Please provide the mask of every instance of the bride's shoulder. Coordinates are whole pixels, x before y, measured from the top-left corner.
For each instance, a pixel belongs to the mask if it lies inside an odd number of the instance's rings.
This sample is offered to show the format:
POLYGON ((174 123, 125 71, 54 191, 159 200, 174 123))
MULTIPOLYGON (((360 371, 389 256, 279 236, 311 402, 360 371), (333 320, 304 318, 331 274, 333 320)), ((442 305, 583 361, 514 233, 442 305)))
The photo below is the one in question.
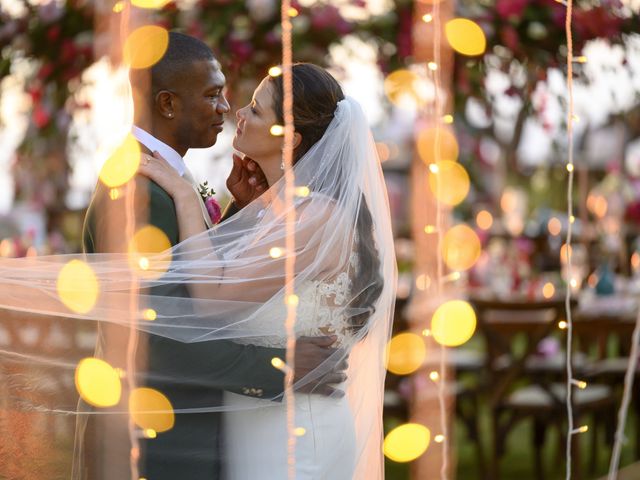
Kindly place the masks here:
POLYGON ((302 198, 296 199, 296 208, 299 219, 312 219, 316 222, 323 221, 336 220, 340 215, 342 210, 335 199, 323 193, 313 192, 302 198))

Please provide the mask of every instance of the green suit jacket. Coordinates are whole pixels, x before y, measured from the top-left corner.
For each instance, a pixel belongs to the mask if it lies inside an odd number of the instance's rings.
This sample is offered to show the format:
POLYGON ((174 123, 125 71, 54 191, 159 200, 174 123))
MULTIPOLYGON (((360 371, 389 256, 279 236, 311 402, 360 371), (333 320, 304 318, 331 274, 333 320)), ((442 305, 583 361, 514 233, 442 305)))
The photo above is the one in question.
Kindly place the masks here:
MULTIPOLYGON (((227 340, 207 341, 187 344, 148 333, 140 338, 139 350, 144 352, 144 373, 138 382, 159 390, 168 397, 174 409, 207 408, 221 405, 223 390, 250 396, 279 400, 283 391, 283 374, 270 364, 273 357, 285 358, 285 350, 238 344, 227 340)), ((141 441, 139 468, 141 476, 151 480, 174 479, 218 479, 222 460, 220 452, 221 414, 215 413, 176 413, 174 427, 153 439, 141 441)), ((136 228, 149 224, 161 229, 174 246, 179 240, 178 220, 173 200, 161 187, 145 178, 138 176, 130 181, 135 183, 134 199, 127 199, 127 186, 119 187, 117 200, 101 182, 97 186, 88 209, 83 230, 83 245, 86 253, 114 252, 126 252, 124 237, 127 205, 133 205, 136 228)), ((91 479, 118 478, 119 474, 112 474, 114 462, 128 464, 129 446, 119 431, 110 437, 121 437, 122 443, 103 434, 104 430, 123 430, 112 419, 107 422, 93 422, 96 430, 93 446, 98 451, 87 474, 91 479)), ((100 340, 108 353, 117 358, 123 357, 122 347, 128 334, 124 328, 111 325, 100 327, 100 340), (121 353, 110 352, 119 348, 121 353)), ((150 289, 152 294, 179 298, 189 297, 189 293, 184 285, 166 285, 150 289)), ((226 213, 227 217, 237 211, 232 207, 226 213)))

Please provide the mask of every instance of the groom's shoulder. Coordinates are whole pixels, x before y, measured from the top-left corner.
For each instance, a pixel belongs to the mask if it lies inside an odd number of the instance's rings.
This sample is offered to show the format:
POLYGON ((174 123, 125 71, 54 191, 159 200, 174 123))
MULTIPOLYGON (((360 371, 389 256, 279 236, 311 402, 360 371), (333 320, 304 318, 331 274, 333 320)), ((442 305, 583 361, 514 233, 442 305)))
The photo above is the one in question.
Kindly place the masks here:
POLYGON ((101 202, 109 200, 111 203, 125 200, 129 196, 133 195, 137 197, 149 197, 153 196, 162 199, 171 199, 170 195, 156 183, 143 175, 139 174, 135 174, 130 180, 123 184, 116 186, 108 186, 100 180, 97 183, 92 198, 91 203, 101 202))

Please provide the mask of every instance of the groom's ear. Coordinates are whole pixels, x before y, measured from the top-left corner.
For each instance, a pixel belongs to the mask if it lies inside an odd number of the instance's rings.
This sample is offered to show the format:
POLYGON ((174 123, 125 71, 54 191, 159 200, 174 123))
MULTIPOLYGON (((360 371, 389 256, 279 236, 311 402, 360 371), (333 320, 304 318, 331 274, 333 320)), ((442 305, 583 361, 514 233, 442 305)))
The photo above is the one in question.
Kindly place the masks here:
POLYGON ((176 101, 174 93, 167 90, 161 90, 156 93, 155 99, 155 103, 156 107, 161 115, 166 118, 170 119, 174 117, 175 113, 176 101))

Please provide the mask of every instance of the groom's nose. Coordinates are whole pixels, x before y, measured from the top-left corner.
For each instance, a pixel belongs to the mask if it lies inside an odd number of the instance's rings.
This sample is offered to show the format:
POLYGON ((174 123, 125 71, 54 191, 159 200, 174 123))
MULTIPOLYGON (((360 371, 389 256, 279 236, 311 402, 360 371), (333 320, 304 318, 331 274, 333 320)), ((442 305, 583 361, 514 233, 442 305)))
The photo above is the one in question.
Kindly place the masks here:
POLYGON ((222 96, 221 100, 218 103, 216 109, 218 113, 223 114, 228 113, 230 110, 230 106, 225 96, 222 96))

